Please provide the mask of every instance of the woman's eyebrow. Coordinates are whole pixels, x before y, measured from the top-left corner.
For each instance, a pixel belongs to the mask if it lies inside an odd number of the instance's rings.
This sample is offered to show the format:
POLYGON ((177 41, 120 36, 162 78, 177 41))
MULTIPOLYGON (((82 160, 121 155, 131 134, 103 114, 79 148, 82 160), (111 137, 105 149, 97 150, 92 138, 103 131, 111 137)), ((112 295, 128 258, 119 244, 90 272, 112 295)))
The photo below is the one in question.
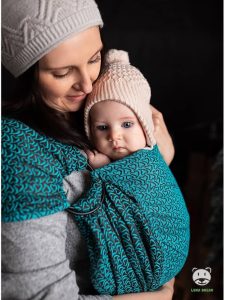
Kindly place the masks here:
MULTIPOLYGON (((68 66, 57 67, 53 67, 45 68, 45 70, 50 71, 56 70, 60 70, 67 69, 73 67, 73 65, 66 65, 68 66)), ((101 45, 101 46, 89 59, 89 60, 93 58, 95 56, 101 51, 102 51, 103 47, 103 45, 101 45)))
POLYGON ((67 65, 69 66, 57 67, 49 67, 44 69, 44 70, 49 71, 59 70, 68 69, 72 67, 72 65, 67 65))

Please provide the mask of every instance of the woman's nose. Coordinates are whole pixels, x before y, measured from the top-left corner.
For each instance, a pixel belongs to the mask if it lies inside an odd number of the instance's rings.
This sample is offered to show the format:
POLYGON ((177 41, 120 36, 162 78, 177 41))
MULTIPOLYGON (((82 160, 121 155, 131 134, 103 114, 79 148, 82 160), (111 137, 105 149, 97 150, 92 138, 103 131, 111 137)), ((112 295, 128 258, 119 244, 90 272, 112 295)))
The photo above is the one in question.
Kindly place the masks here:
POLYGON ((92 90, 92 81, 91 76, 87 73, 89 72, 82 72, 80 75, 80 76, 79 80, 74 83, 73 87, 78 91, 80 91, 86 94, 89 94, 92 90))

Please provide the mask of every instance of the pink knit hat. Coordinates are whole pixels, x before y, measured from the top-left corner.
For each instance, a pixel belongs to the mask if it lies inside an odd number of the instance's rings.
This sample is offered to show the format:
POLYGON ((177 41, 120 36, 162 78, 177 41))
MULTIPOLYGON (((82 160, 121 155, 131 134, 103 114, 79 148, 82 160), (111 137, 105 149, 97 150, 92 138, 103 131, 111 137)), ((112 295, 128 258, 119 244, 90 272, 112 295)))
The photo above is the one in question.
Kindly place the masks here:
POLYGON ((156 143, 153 133, 154 129, 150 107, 151 92, 150 87, 146 79, 138 69, 130 65, 128 53, 121 50, 112 49, 106 54, 105 61, 105 66, 101 75, 93 86, 93 90, 88 96, 86 103, 84 114, 84 118, 85 130, 88 137, 90 137, 90 133, 89 114, 92 107, 99 102, 109 100, 115 101, 125 105, 131 109, 136 115, 145 133, 147 145, 151 147, 156 143))

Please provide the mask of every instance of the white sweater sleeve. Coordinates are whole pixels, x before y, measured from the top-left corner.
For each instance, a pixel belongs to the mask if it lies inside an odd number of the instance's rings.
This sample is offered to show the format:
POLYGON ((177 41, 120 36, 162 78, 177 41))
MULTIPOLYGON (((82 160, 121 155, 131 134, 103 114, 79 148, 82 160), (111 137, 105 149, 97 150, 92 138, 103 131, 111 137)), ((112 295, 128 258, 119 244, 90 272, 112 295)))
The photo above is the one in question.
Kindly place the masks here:
MULTIPOLYGON (((76 271, 71 269, 71 264, 66 254, 67 224, 69 215, 65 212, 61 212, 52 215, 37 219, 27 221, 8 223, 2 223, 2 300, 26 300, 38 300, 40 299, 51 300, 112 300, 111 296, 80 295, 76 271)), ((80 252, 79 239, 76 240, 73 254, 79 259, 80 252)))

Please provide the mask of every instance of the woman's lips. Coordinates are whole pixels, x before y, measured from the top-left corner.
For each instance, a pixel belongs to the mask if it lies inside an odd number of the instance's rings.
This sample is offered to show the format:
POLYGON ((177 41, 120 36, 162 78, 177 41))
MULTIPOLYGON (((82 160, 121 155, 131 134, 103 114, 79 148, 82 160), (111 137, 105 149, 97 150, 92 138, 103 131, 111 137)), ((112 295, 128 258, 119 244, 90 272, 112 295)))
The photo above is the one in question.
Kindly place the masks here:
POLYGON ((85 99, 86 98, 86 94, 81 94, 83 95, 70 95, 66 96, 67 99, 72 102, 79 102, 85 99))

